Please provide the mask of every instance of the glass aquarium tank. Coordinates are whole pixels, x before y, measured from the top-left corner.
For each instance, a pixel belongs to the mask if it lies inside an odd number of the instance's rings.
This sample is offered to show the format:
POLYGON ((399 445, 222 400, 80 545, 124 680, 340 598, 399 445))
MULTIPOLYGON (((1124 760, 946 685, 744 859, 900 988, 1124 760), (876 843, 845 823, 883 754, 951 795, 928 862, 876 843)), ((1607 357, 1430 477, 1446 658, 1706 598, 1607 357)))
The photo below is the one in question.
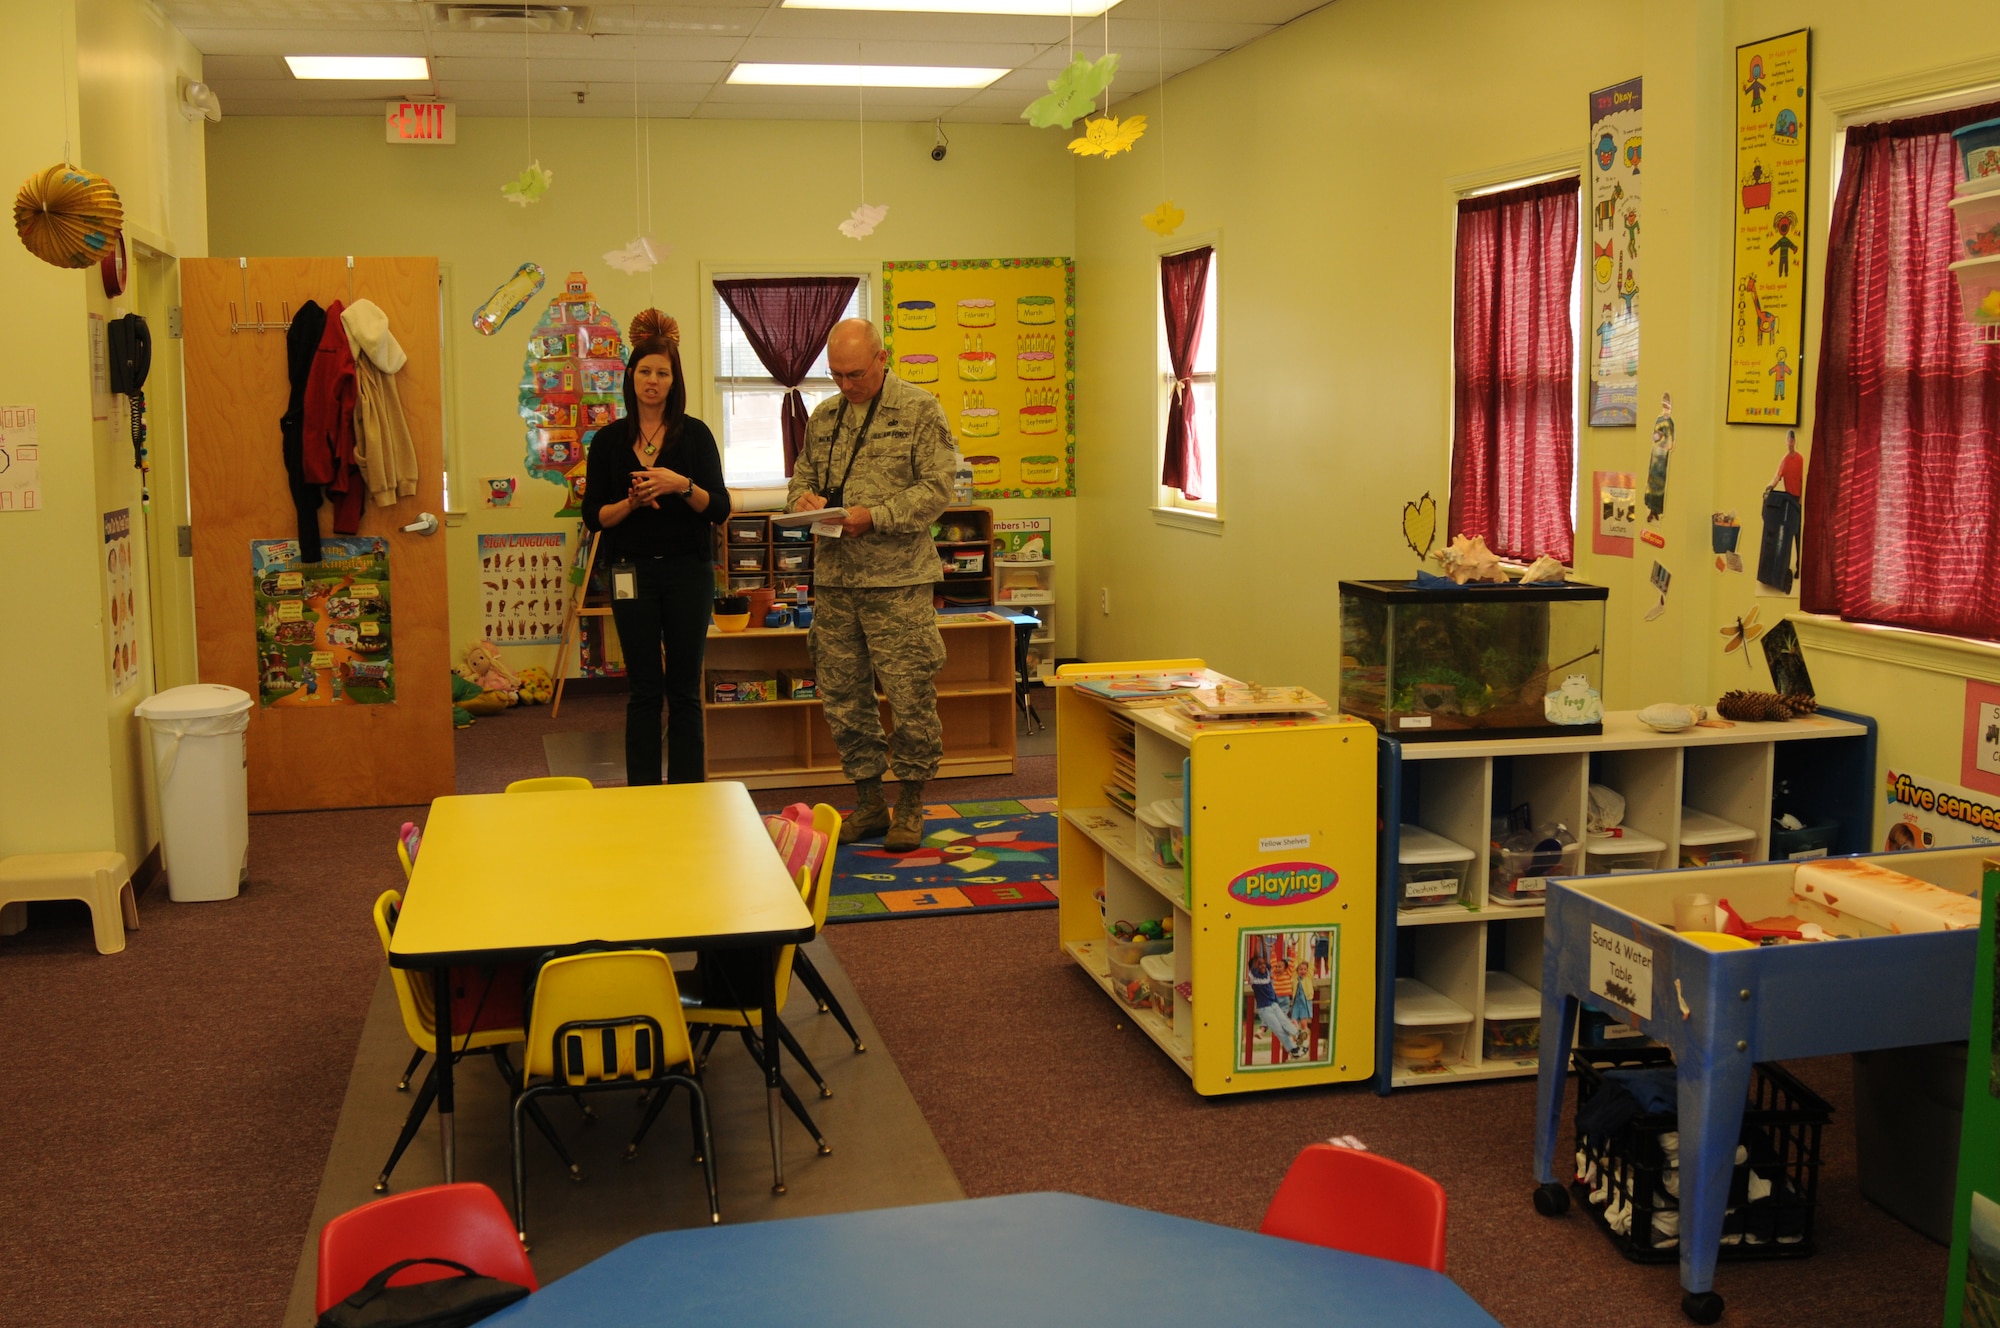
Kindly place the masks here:
POLYGON ((1544 698, 1575 674, 1602 695, 1606 587, 1575 583, 1493 584, 1434 588, 1389 581, 1340 581, 1341 649, 1339 708, 1404 741, 1597 734, 1602 724, 1556 724, 1545 716, 1544 698))

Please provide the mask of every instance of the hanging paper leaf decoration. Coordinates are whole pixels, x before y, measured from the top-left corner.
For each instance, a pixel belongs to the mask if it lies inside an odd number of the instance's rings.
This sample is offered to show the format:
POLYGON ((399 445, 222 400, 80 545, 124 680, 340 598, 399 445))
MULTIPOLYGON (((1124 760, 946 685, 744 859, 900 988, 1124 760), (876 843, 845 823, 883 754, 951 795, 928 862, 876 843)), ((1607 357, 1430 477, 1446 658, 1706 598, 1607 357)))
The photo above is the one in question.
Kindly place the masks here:
POLYGON ((889 208, 885 205, 870 205, 864 203, 853 210, 848 219, 839 224, 839 232, 849 238, 859 240, 871 234, 879 223, 888 216, 889 208))
POLYGON ((1427 491, 1420 499, 1403 505, 1402 526, 1407 545, 1422 559, 1430 557, 1437 531, 1437 503, 1427 491))
POLYGON ((29 177, 18 192, 13 211, 17 233, 31 254, 59 268, 84 268, 98 265, 111 250, 122 228, 122 205, 114 187, 105 178, 72 166, 58 163, 29 177))
POLYGON ((1164 237, 1173 235, 1185 220, 1185 212, 1177 207, 1170 199, 1162 202, 1157 208, 1142 217, 1143 224, 1157 235, 1164 237))
POLYGON ((1048 83, 1049 93, 1031 103, 1021 114, 1035 128, 1060 127, 1066 129, 1093 110, 1095 101, 1111 84, 1116 74, 1120 56, 1111 52, 1095 62, 1079 55, 1053 80, 1048 83))
POLYGON ((541 167, 538 159, 513 180, 502 186, 503 200, 525 207, 536 202, 547 192, 553 181, 553 173, 541 167))
POLYGON ((1146 117, 1142 113, 1120 121, 1115 115, 1085 122, 1085 137, 1073 140, 1068 145, 1071 151, 1081 156, 1101 155, 1107 158, 1121 151, 1128 151, 1143 134, 1146 126, 1146 117))
POLYGON ((634 275, 649 271, 671 252, 671 246, 659 244, 649 236, 641 235, 618 249, 606 252, 602 256, 605 263, 616 270, 634 275))

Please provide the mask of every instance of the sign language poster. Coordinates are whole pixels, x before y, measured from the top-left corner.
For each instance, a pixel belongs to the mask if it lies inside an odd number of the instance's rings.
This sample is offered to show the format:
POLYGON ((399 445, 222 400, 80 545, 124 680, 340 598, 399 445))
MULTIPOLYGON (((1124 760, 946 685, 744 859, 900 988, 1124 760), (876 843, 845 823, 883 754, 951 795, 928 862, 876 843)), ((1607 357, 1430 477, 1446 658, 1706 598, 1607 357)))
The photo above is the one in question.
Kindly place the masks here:
POLYGON ((1585 325, 1589 332, 1589 425, 1593 427, 1636 427, 1639 356, 1639 258, 1641 246, 1641 78, 1590 93, 1589 243, 1592 256, 1585 325))
POLYGON ((1804 340, 1809 125, 1808 28, 1736 48, 1736 178, 1732 195, 1734 264, 1726 419, 1729 424, 1797 425, 1804 340))

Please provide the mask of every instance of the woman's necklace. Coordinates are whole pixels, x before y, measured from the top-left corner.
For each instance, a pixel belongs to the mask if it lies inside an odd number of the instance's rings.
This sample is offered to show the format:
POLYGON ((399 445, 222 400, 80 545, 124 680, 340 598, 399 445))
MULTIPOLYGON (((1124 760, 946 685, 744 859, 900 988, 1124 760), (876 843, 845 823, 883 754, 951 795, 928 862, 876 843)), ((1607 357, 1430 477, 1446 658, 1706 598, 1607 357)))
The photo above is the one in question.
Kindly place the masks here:
POLYGON ((640 438, 640 452, 649 462, 659 450, 664 437, 664 422, 662 422, 658 430, 652 437, 648 439, 643 425, 639 426, 640 438))

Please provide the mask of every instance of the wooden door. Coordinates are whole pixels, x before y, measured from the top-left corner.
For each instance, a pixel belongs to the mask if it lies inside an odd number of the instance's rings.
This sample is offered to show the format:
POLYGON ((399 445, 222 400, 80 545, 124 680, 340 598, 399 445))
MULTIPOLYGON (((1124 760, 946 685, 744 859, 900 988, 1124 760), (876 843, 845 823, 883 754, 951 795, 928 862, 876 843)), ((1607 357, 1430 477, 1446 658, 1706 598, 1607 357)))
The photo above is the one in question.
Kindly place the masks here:
MULTIPOLYGON (((455 790, 449 683, 450 654, 444 535, 401 532, 426 512, 442 517, 442 410, 438 272, 435 258, 189 259, 182 263, 186 420, 199 677, 262 696, 251 556, 251 541, 295 538, 298 528, 282 458, 279 422, 290 396, 283 326, 232 331, 232 323, 281 324, 309 298, 324 307, 365 297, 381 307, 408 360, 396 380, 418 460, 418 493, 389 507, 366 506, 358 534, 388 540, 394 701, 382 704, 253 708, 248 737, 249 797, 252 812, 424 803, 455 790)), ((320 509, 321 532, 331 534, 331 505, 320 509)))

